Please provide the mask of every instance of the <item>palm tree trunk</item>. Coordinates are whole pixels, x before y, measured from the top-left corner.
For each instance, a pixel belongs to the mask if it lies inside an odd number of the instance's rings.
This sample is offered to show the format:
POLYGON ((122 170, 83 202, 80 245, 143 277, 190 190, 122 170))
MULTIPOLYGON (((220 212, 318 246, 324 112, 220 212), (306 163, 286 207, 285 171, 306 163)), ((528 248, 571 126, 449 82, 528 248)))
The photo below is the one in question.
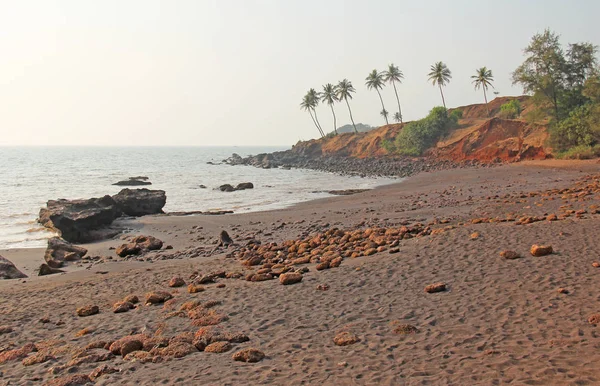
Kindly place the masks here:
POLYGON ((484 94, 484 98, 486 106, 487 113, 487 117, 491 116, 490 115, 488 104, 486 93, 486 90, 484 86, 483 90, 484 94))
POLYGON ((344 98, 347 104, 350 116, 351 121, 353 125, 356 134, 357 133, 358 135, 358 132, 355 125, 352 115, 348 100, 347 98, 344 98))
MULTIPOLYGON (((382 109, 385 110, 384 103, 380 93, 378 89, 376 89, 376 90, 378 94, 382 105, 382 109)), ((386 124, 389 125, 389 122, 387 116, 384 116, 385 120, 386 120, 386 124)))
POLYGON ((322 137, 324 136, 322 131, 315 120, 312 113, 311 109, 309 108, 308 110, 311 117, 321 136, 322 137))
POLYGON ((395 93, 397 99, 398 107, 399 111, 398 112, 400 116, 400 123, 402 123, 402 116, 400 104, 399 99, 396 88, 395 83, 395 81, 392 82, 395 93))
POLYGON ((330 104, 331 109, 333 117, 334 125, 334 131, 336 135, 338 134, 337 130, 336 117, 333 107, 333 104, 330 104))
POLYGON ((315 109, 313 109, 314 114, 315 118, 316 121, 321 132, 324 137, 325 135, 325 134, 320 123, 318 119, 317 114, 315 109))
POLYGON ((442 90, 441 84, 438 84, 440 91, 443 103, 444 108, 446 108, 446 106, 444 96, 442 90))

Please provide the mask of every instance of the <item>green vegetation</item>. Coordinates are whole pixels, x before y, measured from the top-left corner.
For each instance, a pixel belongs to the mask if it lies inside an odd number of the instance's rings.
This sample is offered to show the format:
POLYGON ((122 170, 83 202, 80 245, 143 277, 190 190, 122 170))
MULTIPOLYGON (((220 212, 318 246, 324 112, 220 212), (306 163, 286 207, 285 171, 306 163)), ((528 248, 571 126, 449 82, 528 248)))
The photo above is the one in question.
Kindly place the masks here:
POLYGON ((348 99, 352 99, 352 94, 356 92, 350 80, 344 79, 338 83, 337 88, 337 96, 339 100, 345 100, 347 105, 351 121, 355 131, 355 133, 358 133, 356 126, 354 122, 351 110, 348 99))
POLYGON ((324 137, 324 133, 318 122, 315 118, 316 114, 316 110, 315 109, 318 104, 318 98, 316 98, 316 93, 313 88, 303 97, 300 107, 304 110, 308 111, 315 125, 320 133, 321 137, 324 137))
POLYGON ((484 97, 487 113, 488 118, 490 116, 489 111, 487 97, 486 92, 489 86, 493 87, 492 83, 493 79, 492 71, 488 69, 484 66, 476 70, 476 75, 470 76, 473 80, 472 83, 474 84, 475 90, 482 88, 484 93, 484 97))
POLYGON ((582 145, 578 145, 580 146, 573 147, 568 150, 563 152, 559 152, 555 154, 557 158, 562 159, 579 159, 579 160, 595 158, 600 156, 600 145, 588 146, 582 145))
POLYGON ((384 85, 384 74, 379 72, 375 69, 371 72, 370 72, 366 79, 366 83, 365 84, 369 90, 374 89, 377 93, 381 102, 382 106, 382 110, 380 114, 385 118, 386 124, 389 124, 387 117, 388 114, 385 108, 383 100, 380 91, 384 85))
POLYGON ((514 99, 502 105, 500 110, 499 117, 505 119, 515 119, 519 117, 521 113, 522 109, 521 105, 519 101, 514 99))
POLYGON ((448 110, 444 107, 436 107, 430 111, 426 118, 408 123, 397 136, 394 145, 395 149, 399 154, 411 156, 420 156, 428 148, 432 146, 452 128, 456 125, 458 118, 452 114, 448 114, 448 110))
POLYGON ((428 75, 430 80, 434 86, 438 84, 444 108, 446 108, 445 100, 442 89, 443 86, 447 85, 452 77, 451 72, 446 65, 442 62, 438 62, 431 66, 430 71, 428 75))
POLYGON ((330 106, 333 116, 334 133, 337 135, 338 134, 337 129, 336 117, 335 112, 333 106, 335 102, 339 101, 337 94, 337 90, 335 86, 329 83, 323 86, 323 92, 319 95, 322 102, 326 103, 330 106))

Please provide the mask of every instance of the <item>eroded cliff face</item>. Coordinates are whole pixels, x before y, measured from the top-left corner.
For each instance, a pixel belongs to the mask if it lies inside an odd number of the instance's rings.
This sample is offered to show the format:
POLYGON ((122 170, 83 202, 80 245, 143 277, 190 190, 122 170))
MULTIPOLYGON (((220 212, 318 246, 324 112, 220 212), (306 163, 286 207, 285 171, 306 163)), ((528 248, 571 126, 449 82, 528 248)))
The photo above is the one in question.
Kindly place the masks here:
MULTIPOLYGON (((503 161, 510 162, 528 159, 544 159, 552 156, 552 152, 546 145, 548 134, 546 125, 533 125, 522 119, 503 119, 498 117, 502 105, 513 99, 518 99, 523 108, 522 116, 532 109, 530 98, 526 96, 518 97, 499 97, 488 103, 489 117, 485 104, 478 104, 459 107, 463 114, 458 126, 431 148, 425 152, 425 156, 442 160, 462 161, 469 160, 477 160, 483 162, 503 161)), ((382 146, 384 140, 393 141, 405 124, 391 124, 373 130, 369 132, 356 134, 348 133, 329 138, 300 142, 292 148, 293 152, 311 157, 326 156, 336 156, 362 158, 390 156, 382 146)))

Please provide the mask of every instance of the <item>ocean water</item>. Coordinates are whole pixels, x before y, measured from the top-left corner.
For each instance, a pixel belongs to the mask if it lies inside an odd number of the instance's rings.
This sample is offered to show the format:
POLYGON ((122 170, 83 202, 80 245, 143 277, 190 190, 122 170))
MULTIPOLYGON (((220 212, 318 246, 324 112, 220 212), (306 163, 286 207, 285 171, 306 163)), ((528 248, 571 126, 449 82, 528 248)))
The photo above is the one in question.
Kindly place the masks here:
POLYGON ((50 199, 64 198, 69 199, 97 197, 115 194, 124 187, 110 185, 131 176, 148 176, 152 184, 146 188, 165 190, 167 195, 166 211, 219 210, 232 210, 237 213, 281 208, 300 202, 328 196, 328 193, 314 193, 326 190, 370 188, 399 181, 395 179, 350 177, 308 170, 261 169, 247 166, 210 165, 206 162, 219 163, 235 152, 243 156, 285 149, 271 147, 23 147, 0 147, 0 249, 15 248, 42 247, 53 234, 36 223, 39 210, 50 199), (234 185, 241 182, 253 182, 255 189, 228 193, 215 190, 219 185, 227 183, 234 185))

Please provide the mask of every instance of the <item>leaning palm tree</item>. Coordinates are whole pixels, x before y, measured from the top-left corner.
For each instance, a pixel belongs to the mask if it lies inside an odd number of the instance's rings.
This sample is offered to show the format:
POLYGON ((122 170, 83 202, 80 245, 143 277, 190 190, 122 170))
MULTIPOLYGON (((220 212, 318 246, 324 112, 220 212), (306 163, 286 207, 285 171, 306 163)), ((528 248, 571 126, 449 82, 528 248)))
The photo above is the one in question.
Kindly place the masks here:
POLYGON ((337 129, 336 117, 333 106, 335 102, 338 102, 339 100, 337 96, 337 88, 329 83, 323 86, 323 91, 320 95, 320 98, 323 103, 327 103, 330 107, 333 115, 334 131, 336 135, 338 134, 337 129))
MULTIPOLYGON (((382 106, 382 111, 386 111, 382 97, 379 90, 383 88, 384 82, 384 77, 383 73, 379 73, 375 68, 366 78, 366 85, 368 89, 375 89, 379 96, 382 106)), ((387 115, 383 115, 386 121, 386 124, 390 124, 387 119, 387 115)))
POLYGON ((356 126, 353 119, 351 110, 349 104, 348 99, 352 99, 352 94, 356 92, 350 80, 344 79, 338 83, 337 88, 337 96, 339 100, 344 99, 348 107, 350 118, 354 128, 356 134, 358 133, 356 126))
POLYGON ((442 62, 438 62, 431 66, 431 71, 428 75, 431 82, 432 80, 433 86, 438 85, 440 90, 441 95, 444 107, 446 108, 445 100, 443 95, 442 86, 444 86, 449 82, 452 77, 451 72, 446 65, 442 62))
POLYGON ((313 122, 319 131, 320 135, 323 137, 324 135, 322 131, 315 120, 315 119, 312 113, 313 109, 314 102, 311 99, 310 95, 307 93, 303 98, 301 103, 300 106, 303 110, 308 111, 310 115, 313 122))
POLYGON ((318 105, 320 100, 319 95, 314 88, 311 88, 308 92, 309 97, 312 102, 312 108, 314 115, 315 120, 323 136, 324 136, 324 132, 317 117, 316 108, 318 105))
POLYGON ((487 114, 489 117, 489 110, 486 92, 489 86, 494 88, 492 84, 493 80, 493 75, 491 70, 487 69, 487 67, 483 67, 476 70, 476 75, 471 76, 475 89, 476 90, 482 88, 483 90, 485 103, 486 105, 487 114))
POLYGON ((402 123, 402 114, 401 116, 400 112, 396 112, 393 117, 394 120, 398 123, 402 123))
POLYGON ((404 77, 402 71, 396 66, 393 63, 388 66, 388 70, 383 72, 384 77, 384 81, 392 84, 394 89, 395 94, 397 99, 398 106, 398 110, 397 114, 394 114, 394 118, 399 117, 398 122, 402 123, 402 115, 401 108, 397 91, 396 86, 395 87, 396 82, 401 83, 404 77))

